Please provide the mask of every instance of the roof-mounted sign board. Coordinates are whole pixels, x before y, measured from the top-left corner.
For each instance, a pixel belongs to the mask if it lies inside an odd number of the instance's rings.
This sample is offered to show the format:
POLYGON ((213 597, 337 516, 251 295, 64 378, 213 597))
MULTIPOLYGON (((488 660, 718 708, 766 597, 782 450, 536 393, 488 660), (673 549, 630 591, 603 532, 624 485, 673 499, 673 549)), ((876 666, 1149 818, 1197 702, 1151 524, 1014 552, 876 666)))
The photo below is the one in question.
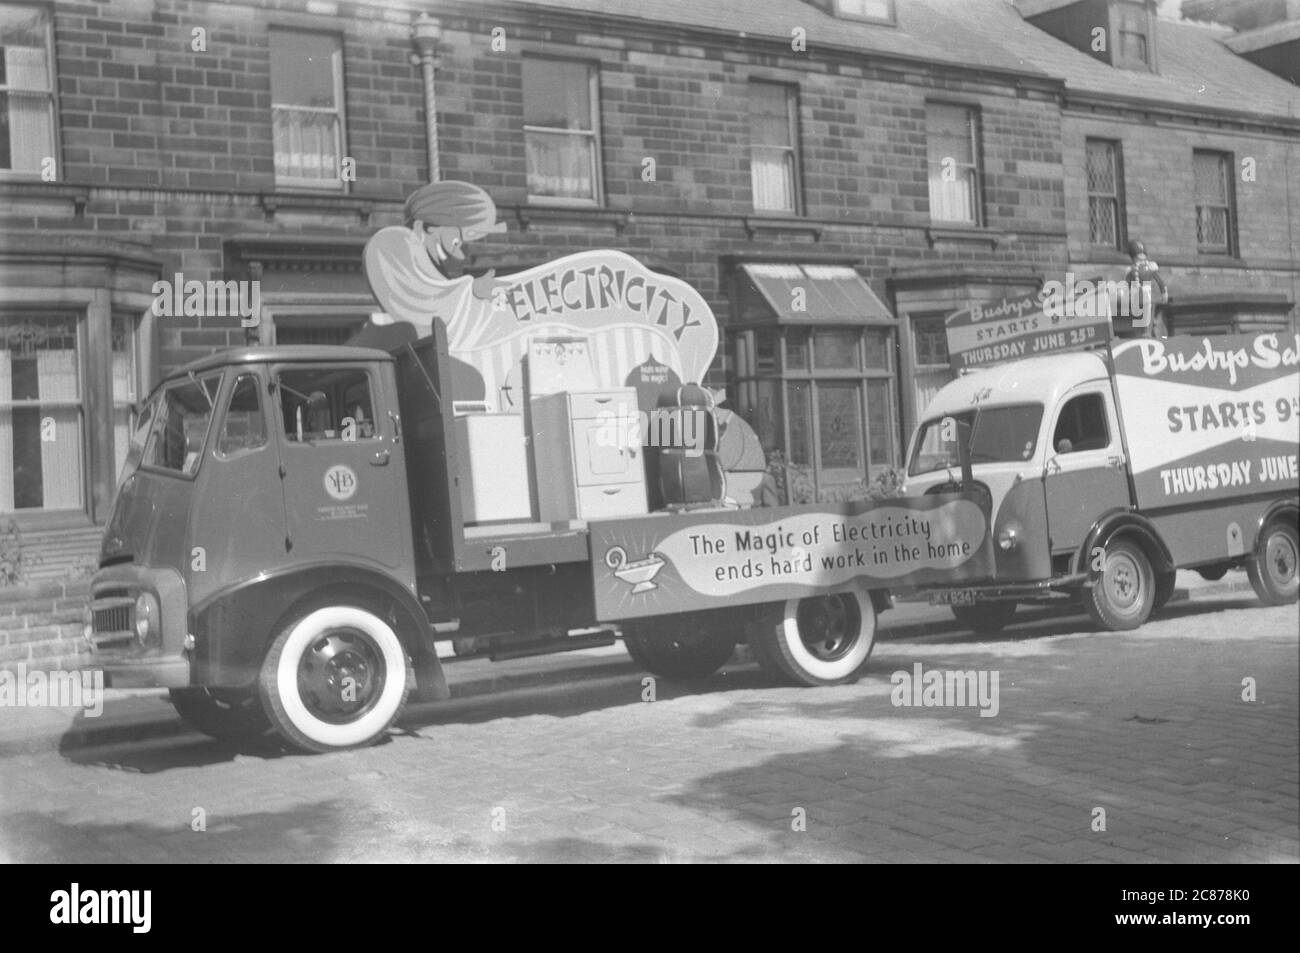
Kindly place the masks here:
POLYGON ((1049 283, 1044 292, 986 301, 956 312, 945 319, 950 365, 955 373, 1012 360, 1106 345, 1110 337, 1112 305, 1110 283, 1099 281, 1079 282, 1049 283))

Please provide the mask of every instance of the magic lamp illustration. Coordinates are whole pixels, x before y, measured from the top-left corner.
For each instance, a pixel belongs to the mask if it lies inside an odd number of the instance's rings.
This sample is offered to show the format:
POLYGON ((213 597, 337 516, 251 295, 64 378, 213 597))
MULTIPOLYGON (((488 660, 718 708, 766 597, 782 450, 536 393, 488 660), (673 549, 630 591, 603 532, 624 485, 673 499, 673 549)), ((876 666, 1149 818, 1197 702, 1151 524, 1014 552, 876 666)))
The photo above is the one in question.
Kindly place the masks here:
POLYGON ((657 553, 632 561, 628 561, 626 551, 620 546, 612 546, 605 554, 604 561, 616 577, 632 586, 631 594, 635 594, 657 589, 657 584, 652 581, 665 564, 665 560, 657 553))

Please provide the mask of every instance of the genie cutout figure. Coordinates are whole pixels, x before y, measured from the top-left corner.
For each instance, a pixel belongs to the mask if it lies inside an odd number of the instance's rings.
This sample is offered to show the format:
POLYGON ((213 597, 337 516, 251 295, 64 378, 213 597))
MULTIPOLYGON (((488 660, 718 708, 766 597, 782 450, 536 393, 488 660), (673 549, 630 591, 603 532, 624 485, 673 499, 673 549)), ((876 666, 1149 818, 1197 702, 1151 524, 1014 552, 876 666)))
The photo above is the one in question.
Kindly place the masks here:
POLYGON ((421 337, 429 334, 435 314, 447 324, 449 344, 453 349, 469 345, 493 306, 493 291, 499 284, 492 271, 476 278, 469 275, 449 279, 445 271, 449 259, 464 260, 464 244, 507 229, 505 223, 496 221, 496 206, 485 191, 467 182, 447 181, 422 186, 409 196, 404 207, 405 226, 391 226, 380 230, 368 240, 364 252, 366 275, 372 291, 390 320, 402 320, 414 325, 421 337))

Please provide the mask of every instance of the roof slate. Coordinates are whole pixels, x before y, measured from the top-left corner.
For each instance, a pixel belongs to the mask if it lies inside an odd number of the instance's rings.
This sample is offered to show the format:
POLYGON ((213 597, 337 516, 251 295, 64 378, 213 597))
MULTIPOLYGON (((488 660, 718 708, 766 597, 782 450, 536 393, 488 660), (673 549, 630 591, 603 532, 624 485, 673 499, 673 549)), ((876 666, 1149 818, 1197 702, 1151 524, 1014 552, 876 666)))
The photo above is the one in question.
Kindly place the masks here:
POLYGON ((1232 52, 1223 43, 1231 35, 1199 25, 1162 19, 1157 21, 1156 52, 1158 74, 1116 69, 1072 47, 1024 20, 1009 0, 896 0, 896 25, 873 24, 835 17, 802 0, 516 0, 518 5, 623 18, 789 41, 795 26, 804 28, 811 56, 819 44, 871 54, 888 55, 985 70, 996 70, 1061 80, 1069 92, 1148 101, 1154 106, 1179 106, 1220 110, 1262 117, 1300 118, 1300 89, 1232 52))

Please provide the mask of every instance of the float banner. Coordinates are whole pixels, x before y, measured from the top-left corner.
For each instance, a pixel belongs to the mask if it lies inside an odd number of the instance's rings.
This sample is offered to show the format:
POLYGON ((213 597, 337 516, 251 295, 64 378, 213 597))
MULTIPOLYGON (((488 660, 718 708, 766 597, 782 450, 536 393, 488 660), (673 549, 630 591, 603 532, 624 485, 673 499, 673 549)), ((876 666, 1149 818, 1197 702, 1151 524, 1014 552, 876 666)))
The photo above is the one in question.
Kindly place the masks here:
POLYGON ((700 512, 591 522, 589 528, 597 619, 607 621, 784 600, 860 585, 870 589, 991 578, 994 562, 987 515, 975 498, 956 493, 868 504, 863 502, 700 512))
POLYGON ((1110 337, 1110 301, 1104 294, 1072 298, 1070 307, 1062 307, 1047 315, 1044 310, 1044 300, 1037 294, 988 301, 954 313, 946 319, 946 334, 951 367, 954 372, 1045 354, 1074 350, 1104 344, 1110 337))
POLYGON ((1116 379, 1139 506, 1142 510, 1282 491, 1296 492, 1300 473, 1296 464, 1300 443, 1300 334, 1258 333, 1208 337, 1190 336, 1126 341, 1113 348, 1116 379))

